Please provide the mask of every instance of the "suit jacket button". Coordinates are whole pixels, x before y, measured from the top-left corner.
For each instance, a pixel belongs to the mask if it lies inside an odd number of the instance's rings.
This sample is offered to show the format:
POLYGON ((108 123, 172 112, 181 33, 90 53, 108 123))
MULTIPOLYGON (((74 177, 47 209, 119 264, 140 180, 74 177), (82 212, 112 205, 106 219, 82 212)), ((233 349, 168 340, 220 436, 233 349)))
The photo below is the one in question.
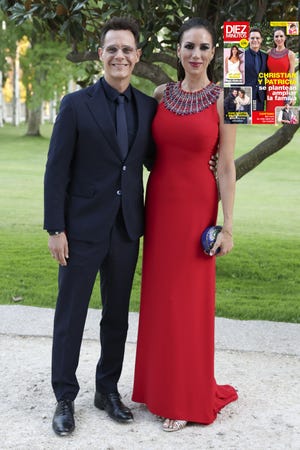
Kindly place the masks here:
POLYGON ((126 165, 125 164, 122 168, 123 171, 126 171, 127 169, 126 165))
POLYGON ((117 195, 120 196, 122 195, 122 191, 121 190, 117 190, 117 195))

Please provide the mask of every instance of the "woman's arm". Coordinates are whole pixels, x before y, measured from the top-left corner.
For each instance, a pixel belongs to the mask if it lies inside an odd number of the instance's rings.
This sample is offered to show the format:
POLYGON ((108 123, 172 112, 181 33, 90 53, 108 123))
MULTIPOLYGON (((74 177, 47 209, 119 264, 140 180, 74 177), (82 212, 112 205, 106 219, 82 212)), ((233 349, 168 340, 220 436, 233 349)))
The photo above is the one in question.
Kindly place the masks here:
POLYGON ((220 256, 227 254, 233 248, 233 212, 235 192, 236 176, 234 158, 234 154, 236 134, 236 125, 232 124, 224 124, 223 99, 223 95, 221 95, 217 103, 220 123, 219 126, 219 157, 217 170, 220 196, 221 200, 223 215, 223 227, 212 250, 212 254, 215 254, 216 248, 221 247, 220 256))
POLYGON ((295 54, 293 51, 289 50, 288 54, 289 60, 289 65, 290 63, 289 69, 289 73, 294 73, 295 71, 295 65, 296 61, 295 54))
MULTIPOLYGON (((295 75, 295 69, 296 61, 295 54, 293 51, 289 50, 288 54, 289 60, 289 73, 295 75)), ((293 89, 294 85, 290 85, 289 91, 289 95, 291 98, 291 105, 294 105, 296 102, 296 91, 293 89)), ((296 80, 296 77, 293 79, 296 80)))

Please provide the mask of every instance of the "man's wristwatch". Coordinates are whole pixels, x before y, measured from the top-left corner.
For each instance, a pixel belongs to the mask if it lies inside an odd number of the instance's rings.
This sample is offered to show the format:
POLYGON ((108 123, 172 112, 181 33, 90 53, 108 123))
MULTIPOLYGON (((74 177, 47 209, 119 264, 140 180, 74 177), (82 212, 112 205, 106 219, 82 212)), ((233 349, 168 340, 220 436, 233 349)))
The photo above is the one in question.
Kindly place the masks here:
POLYGON ((51 236, 57 236, 62 233, 64 232, 62 231, 57 231, 47 230, 48 234, 51 236))

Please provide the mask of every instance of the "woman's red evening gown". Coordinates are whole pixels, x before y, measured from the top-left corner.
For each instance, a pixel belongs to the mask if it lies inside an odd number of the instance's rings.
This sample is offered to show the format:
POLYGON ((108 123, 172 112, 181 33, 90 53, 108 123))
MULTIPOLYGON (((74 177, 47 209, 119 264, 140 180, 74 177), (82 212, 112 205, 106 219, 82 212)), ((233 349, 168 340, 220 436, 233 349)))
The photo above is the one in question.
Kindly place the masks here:
POLYGON ((157 159, 148 181, 146 203, 146 225, 144 243, 141 303, 133 396, 133 400, 145 404, 152 413, 166 418, 179 419, 206 424, 213 422, 221 408, 238 397, 235 389, 228 385, 217 385, 214 376, 214 327, 215 305, 215 258, 204 254, 200 244, 201 232, 208 226, 216 223, 218 199, 216 182, 208 163, 212 154, 216 153, 218 142, 218 116, 216 102, 197 114, 178 115, 168 110, 162 102, 153 123, 153 133, 157 148, 157 159))

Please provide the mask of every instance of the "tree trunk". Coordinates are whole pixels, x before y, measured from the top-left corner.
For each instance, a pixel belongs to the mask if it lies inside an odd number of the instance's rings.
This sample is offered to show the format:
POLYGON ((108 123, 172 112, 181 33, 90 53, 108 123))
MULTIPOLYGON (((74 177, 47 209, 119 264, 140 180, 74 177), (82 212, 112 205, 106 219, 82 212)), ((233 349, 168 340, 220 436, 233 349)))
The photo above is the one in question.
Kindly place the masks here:
POLYGON ((40 105, 40 106, 33 110, 29 110, 28 113, 28 126, 26 134, 26 136, 40 136, 40 129, 41 119, 42 105, 40 105))
POLYGON ((235 161, 236 169, 236 178, 237 180, 241 178, 246 174, 252 170, 257 166, 265 159, 280 150, 291 141, 294 135, 299 128, 300 124, 294 125, 285 124, 271 136, 259 144, 250 151, 246 153, 241 156, 235 161))
POLYGON ((268 0, 259 0, 255 18, 254 17, 254 22, 256 23, 260 23, 262 22, 264 17, 265 17, 266 11, 268 4, 268 0))
POLYGON ((13 74, 13 113, 12 122, 14 126, 18 126, 20 123, 20 90, 19 86, 20 68, 19 58, 18 51, 17 52, 16 57, 14 61, 13 62, 13 69, 14 67, 13 74))

